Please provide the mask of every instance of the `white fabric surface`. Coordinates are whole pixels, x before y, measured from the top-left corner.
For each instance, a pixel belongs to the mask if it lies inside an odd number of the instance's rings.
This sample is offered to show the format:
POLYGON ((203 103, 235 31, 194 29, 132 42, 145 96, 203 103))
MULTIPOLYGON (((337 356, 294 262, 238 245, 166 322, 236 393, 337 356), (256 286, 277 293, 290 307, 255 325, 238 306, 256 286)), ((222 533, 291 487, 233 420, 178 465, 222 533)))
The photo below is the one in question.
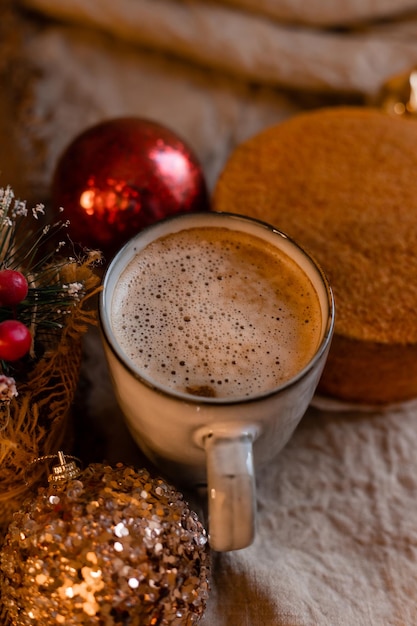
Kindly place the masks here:
MULTIPOLYGON (((231 7, 201 1, 155 0, 85 0, 23 0, 25 4, 54 17, 76 23, 96 27, 120 39, 178 56, 208 68, 220 69, 249 81, 264 84, 346 92, 358 92, 373 95, 387 78, 417 63, 417 42, 414 32, 403 32, 401 21, 389 23, 383 30, 371 25, 344 33, 292 25, 266 19, 266 15, 258 15, 231 7)), ((314 6, 304 3, 319 17, 331 3, 315 1, 314 6)), ((379 3, 366 2, 370 15, 379 15, 379 3)), ((299 2, 293 0, 294 9, 300 10, 299 2)), ((345 1, 332 6, 345 6, 345 1)), ((401 8, 397 1, 394 7, 401 8)), ((404 7, 413 5, 405 2, 404 7)))
POLYGON ((331 0, 282 0, 218 0, 224 4, 230 5, 240 9, 245 9, 284 22, 334 26, 340 24, 350 24, 364 21, 401 16, 406 13, 417 9, 417 3, 413 0, 364 0, 345 0, 341 1, 331 0))
MULTIPOLYGON (((384 19, 400 19, 417 10, 417 0, 356 0, 346 0, 339 2, 332 0, 276 0, 171 0, 167 3, 163 0, 150 0, 155 18, 157 13, 167 11, 167 5, 173 5, 173 11, 178 10, 177 14, 181 16, 182 4, 188 9, 204 12, 218 5, 230 6, 239 11, 266 17, 278 22, 293 24, 301 24, 330 27, 343 25, 347 26, 384 19)), ((118 22, 126 18, 135 22, 144 10, 145 4, 137 0, 120 0, 112 5, 106 0, 89 0, 82 2, 63 0, 57 3, 52 0, 22 0, 28 5, 66 17, 70 13, 91 20, 96 23, 101 21, 109 23, 107 16, 111 14, 118 22), (100 18, 99 14, 102 10, 106 14, 100 18)))
MULTIPOLYGON (((243 551, 213 556, 212 592, 202 626, 414 626, 417 620, 417 411, 415 402, 386 411, 338 410, 332 407, 310 409, 288 445, 276 460, 258 474, 259 527, 255 545, 243 551)), ((223 75, 206 71, 110 40, 98 34, 52 24, 45 29, 29 28, 17 59, 13 59, 11 89, 17 86, 21 57, 25 58, 23 80, 8 123, 19 135, 21 167, 17 175, 22 188, 46 194, 57 155, 79 131, 103 118, 128 114, 151 117, 170 126, 187 139, 198 153, 211 186, 232 147, 264 126, 325 100, 301 94, 290 94, 263 87, 253 87, 223 75)), ((86 337, 80 400, 77 405, 78 442, 94 460, 145 462, 127 434, 112 393, 97 333, 92 331, 86 337)), ((322 68, 312 52, 312 64, 318 74, 334 73, 333 58, 322 68)), ((358 66, 346 58, 342 67, 357 81, 358 66)), ((0 151, 0 166, 8 157, 7 144, 0 151)), ((292 55, 304 53, 292 38, 292 55)))
POLYGON ((259 476, 259 532, 255 544, 245 551, 219 556, 214 572, 214 592, 204 625, 215 626, 234 624, 288 626, 401 626, 412 626, 417 620, 416 580, 417 534, 416 474, 417 476, 415 410, 408 413, 374 414, 343 414, 309 411, 290 443, 277 460, 259 476))

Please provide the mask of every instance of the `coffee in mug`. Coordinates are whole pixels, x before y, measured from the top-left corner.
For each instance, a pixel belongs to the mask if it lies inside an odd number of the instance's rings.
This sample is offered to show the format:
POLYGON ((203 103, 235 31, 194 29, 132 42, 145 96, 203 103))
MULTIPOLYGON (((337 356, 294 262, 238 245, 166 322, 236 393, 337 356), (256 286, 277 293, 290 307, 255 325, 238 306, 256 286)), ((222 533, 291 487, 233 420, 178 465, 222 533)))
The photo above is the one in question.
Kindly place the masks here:
POLYGON ((256 497, 255 468, 271 461, 288 441, 306 410, 318 383, 329 349, 334 323, 334 304, 331 289, 322 271, 303 249, 283 233, 269 225, 250 218, 226 213, 182 214, 159 222, 137 234, 116 255, 105 273, 99 308, 103 343, 116 395, 132 436, 146 455, 176 484, 191 487, 207 484, 210 545, 217 551, 242 549, 253 541, 256 525, 256 497))
POLYGON ((111 306, 111 323, 115 338, 134 368, 149 382, 180 393, 215 398, 243 399, 270 391, 297 374, 314 356, 321 339, 322 317, 319 299, 311 280, 302 268, 283 251, 253 234, 234 231, 224 227, 200 226, 162 236, 138 251, 120 275, 114 290, 111 306))

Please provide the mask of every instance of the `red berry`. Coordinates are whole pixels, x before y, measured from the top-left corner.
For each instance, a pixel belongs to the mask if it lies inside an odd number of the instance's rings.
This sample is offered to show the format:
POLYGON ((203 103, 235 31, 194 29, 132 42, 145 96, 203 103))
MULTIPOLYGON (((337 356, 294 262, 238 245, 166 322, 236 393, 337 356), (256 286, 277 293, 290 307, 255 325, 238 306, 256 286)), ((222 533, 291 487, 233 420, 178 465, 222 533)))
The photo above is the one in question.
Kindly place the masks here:
POLYGON ((14 306, 18 304, 23 300, 24 300, 28 292, 28 283, 26 277, 19 271, 7 269, 0 270, 0 306, 14 306))
POLYGON ((30 350, 32 339, 29 329, 22 323, 17 320, 6 320, 0 323, 0 359, 6 361, 15 361, 26 355, 30 350))

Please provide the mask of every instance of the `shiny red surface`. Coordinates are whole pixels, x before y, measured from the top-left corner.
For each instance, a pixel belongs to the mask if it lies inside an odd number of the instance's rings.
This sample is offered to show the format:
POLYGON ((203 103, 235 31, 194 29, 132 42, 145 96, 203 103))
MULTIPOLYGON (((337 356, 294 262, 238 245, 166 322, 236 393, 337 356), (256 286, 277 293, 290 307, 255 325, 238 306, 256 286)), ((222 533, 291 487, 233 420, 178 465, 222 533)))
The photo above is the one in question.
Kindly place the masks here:
POLYGON ((135 118, 119 118, 103 122, 84 131, 67 147, 57 164, 52 183, 52 204, 54 209, 64 208, 64 217, 70 220, 69 233, 73 241, 89 248, 97 248, 103 251, 107 260, 130 238, 141 229, 167 216, 182 212, 209 210, 209 199, 205 181, 200 164, 191 149, 172 131, 152 121, 135 118))

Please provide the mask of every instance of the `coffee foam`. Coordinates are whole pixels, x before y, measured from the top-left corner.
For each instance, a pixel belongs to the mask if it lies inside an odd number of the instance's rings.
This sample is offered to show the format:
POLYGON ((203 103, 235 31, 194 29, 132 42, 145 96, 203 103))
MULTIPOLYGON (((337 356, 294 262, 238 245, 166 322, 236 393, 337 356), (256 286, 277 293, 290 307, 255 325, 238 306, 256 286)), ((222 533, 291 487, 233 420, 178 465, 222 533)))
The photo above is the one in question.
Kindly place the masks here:
POLYGON ((115 287, 112 304, 112 324, 114 335, 128 358, 145 377, 164 387, 195 395, 229 398, 249 397, 272 389, 296 375, 314 356, 321 337, 321 311, 318 297, 310 280, 292 259, 269 243, 255 236, 217 227, 202 227, 189 229, 162 237, 139 252, 123 272, 115 287))

